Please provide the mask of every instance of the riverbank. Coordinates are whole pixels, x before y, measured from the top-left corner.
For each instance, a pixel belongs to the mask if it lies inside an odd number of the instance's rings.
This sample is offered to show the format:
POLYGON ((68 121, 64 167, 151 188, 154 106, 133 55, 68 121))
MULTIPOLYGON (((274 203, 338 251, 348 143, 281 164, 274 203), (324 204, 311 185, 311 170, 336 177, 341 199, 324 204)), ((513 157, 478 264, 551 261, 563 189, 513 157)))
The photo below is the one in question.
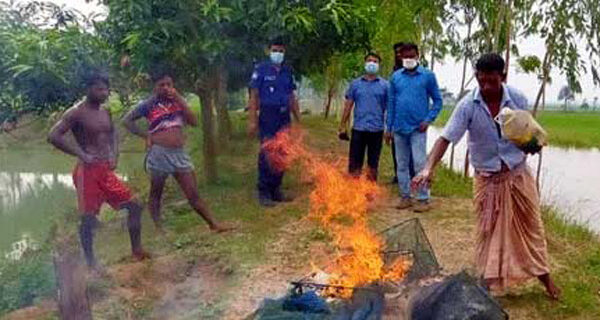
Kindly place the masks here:
MULTIPOLYGON (((200 192, 210 205, 219 219, 231 221, 239 228, 235 233, 220 235, 210 234, 203 222, 192 212, 172 180, 168 182, 165 198, 166 233, 163 237, 155 234, 148 215, 144 213, 143 238, 146 247, 156 256, 152 260, 136 264, 128 259, 129 246, 126 233, 121 224, 123 216, 107 209, 102 215, 103 226, 96 237, 98 257, 109 267, 110 278, 94 281, 91 286, 95 318, 113 318, 125 315, 133 319, 159 318, 163 315, 179 318, 210 319, 238 319, 254 309, 260 300, 284 292, 289 281, 311 271, 310 262, 323 265, 332 255, 330 236, 315 224, 302 218, 307 214, 310 182, 305 181, 297 168, 292 170, 284 182, 286 190, 297 198, 294 202, 269 210, 260 209, 254 198, 257 142, 245 138, 243 118, 234 118, 234 134, 230 148, 219 157, 220 178, 217 184, 206 184, 199 169, 200 192)), ((544 215, 551 260, 557 283, 563 290, 563 302, 553 303, 547 300, 541 287, 534 282, 498 298, 514 319, 596 319, 600 317, 600 242, 597 236, 581 227, 569 223, 547 208, 544 215)), ((475 220, 470 202, 471 182, 447 170, 441 170, 434 185, 435 209, 419 216, 446 273, 453 273, 472 266, 475 220)), ((307 143, 313 148, 336 158, 345 157, 348 143, 336 140, 336 123, 315 117, 305 119, 303 125, 308 131, 307 143)), ((392 198, 380 204, 372 213, 372 227, 378 230, 415 216, 412 212, 393 209, 395 186, 387 185, 392 198)), ((147 197, 148 179, 141 166, 128 165, 126 169, 130 184, 142 200, 147 197)), ((197 168, 202 168, 200 129, 188 129, 188 147, 197 168)), ((131 163, 142 164, 144 144, 134 137, 126 136, 123 147, 138 152, 131 163)), ((381 159, 381 184, 391 179, 391 158, 389 148, 385 147, 381 159)), ((53 307, 40 302, 38 319, 57 317, 53 307)), ((16 319, 25 312, 32 312, 32 308, 12 314, 9 318, 16 319)))
MULTIPOLYGON (((549 134, 549 141, 552 146, 571 148, 600 148, 600 112, 573 112, 551 111, 547 111, 538 113, 538 121, 549 134)), ((451 115, 453 108, 447 107, 443 109, 434 125, 441 127, 445 125, 451 115)))

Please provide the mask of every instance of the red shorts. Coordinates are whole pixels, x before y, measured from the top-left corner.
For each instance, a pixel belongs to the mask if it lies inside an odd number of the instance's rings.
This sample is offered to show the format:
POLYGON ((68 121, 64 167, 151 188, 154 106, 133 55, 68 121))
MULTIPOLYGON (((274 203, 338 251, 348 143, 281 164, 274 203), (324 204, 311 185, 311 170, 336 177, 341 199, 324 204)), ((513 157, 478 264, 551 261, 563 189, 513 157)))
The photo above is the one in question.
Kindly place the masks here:
POLYGON ((73 180, 77 191, 79 211, 85 214, 98 214, 101 206, 105 201, 117 211, 121 206, 132 199, 132 195, 129 189, 116 175, 111 169, 108 162, 98 162, 100 163, 88 164, 78 163, 73 172, 73 180))

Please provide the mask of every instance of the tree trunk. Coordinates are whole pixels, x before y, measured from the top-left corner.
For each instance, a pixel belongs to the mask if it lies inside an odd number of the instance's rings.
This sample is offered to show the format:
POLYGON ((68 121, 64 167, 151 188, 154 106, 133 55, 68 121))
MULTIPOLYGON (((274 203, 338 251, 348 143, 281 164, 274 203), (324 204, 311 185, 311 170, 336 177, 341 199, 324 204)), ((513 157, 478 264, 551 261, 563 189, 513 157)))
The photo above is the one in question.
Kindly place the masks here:
POLYGON ((506 42, 505 65, 505 77, 504 82, 506 83, 508 79, 508 76, 510 64, 510 46, 511 42, 512 12, 512 0, 508 0, 506 18, 507 29, 506 36, 506 42))
POLYGON ((454 167, 453 168, 455 153, 455 145, 456 144, 452 143, 451 148, 449 166, 452 171, 454 167))
POLYGON ((502 22, 504 18, 506 7, 504 0, 498 0, 498 6, 497 4, 498 12, 496 18, 496 20, 494 24, 492 49, 491 51, 495 53, 498 53, 500 48, 500 36, 502 24, 502 22))
POLYGON ((545 54, 542 65, 542 83, 538 92, 533 108, 533 114, 535 118, 540 101, 543 95, 543 110, 545 106, 545 94, 547 81, 550 70, 550 60, 552 56, 552 46, 549 46, 545 54))
POLYGON ((467 149, 465 158, 464 169, 464 177, 469 177, 469 150, 467 149))
POLYGON ((328 90, 327 95, 326 101, 324 107, 324 115, 325 119, 327 119, 329 115, 331 106, 332 99, 335 91, 332 85, 328 90))
POLYGON ((538 108, 539 102, 545 90, 545 80, 543 79, 539 89, 536 98, 533 108, 532 113, 534 117, 536 116, 538 108))
POLYGON ((57 284, 57 302, 61 320, 83 320, 92 319, 91 306, 88 295, 86 279, 85 272, 86 274, 85 266, 81 263, 78 245, 72 244, 70 240, 65 239, 63 240, 58 240, 56 244, 53 259, 57 284))
POLYGON ((228 74, 227 70, 223 66, 219 66, 217 73, 217 90, 215 99, 218 121, 218 137, 219 145, 222 149, 227 150, 231 136, 231 122, 228 111, 227 106, 227 92, 228 74))
MULTIPOLYGON (((468 58, 466 54, 463 61, 463 66, 461 82, 461 88, 458 97, 458 102, 462 99, 465 93, 466 86, 465 81, 466 80, 467 62, 468 58)), ((454 142, 451 147, 450 160, 450 169, 453 170, 453 166, 455 155, 455 148, 456 144, 454 142)), ((470 39, 472 28, 472 19, 469 18, 468 28, 467 33, 467 41, 471 40, 470 39)), ((465 167, 468 167, 468 148, 465 159, 465 167)))
POLYGON ((542 97, 542 108, 540 109, 545 110, 546 102, 546 82, 543 82, 542 97))
POLYGON ((431 63, 430 69, 433 73, 434 69, 435 63, 435 34, 434 36, 434 41, 432 45, 431 52, 431 63))
POLYGON ((209 182, 216 182, 218 178, 217 163, 217 153, 216 142, 213 113, 214 107, 214 97, 216 92, 210 88, 199 88, 196 93, 200 99, 201 105, 203 140, 204 170, 204 174, 209 182))

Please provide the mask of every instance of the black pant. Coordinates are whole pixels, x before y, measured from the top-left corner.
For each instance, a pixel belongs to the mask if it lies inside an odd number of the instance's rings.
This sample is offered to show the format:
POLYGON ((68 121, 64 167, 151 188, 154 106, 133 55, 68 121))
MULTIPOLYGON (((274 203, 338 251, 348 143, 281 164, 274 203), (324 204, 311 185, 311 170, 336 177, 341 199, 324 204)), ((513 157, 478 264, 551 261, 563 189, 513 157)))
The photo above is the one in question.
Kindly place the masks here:
POLYGON ((382 147, 383 135, 383 131, 373 132, 353 130, 350 143, 349 160, 349 173, 356 176, 360 176, 366 150, 367 154, 367 164, 369 169, 367 177, 376 182, 379 159, 382 147))

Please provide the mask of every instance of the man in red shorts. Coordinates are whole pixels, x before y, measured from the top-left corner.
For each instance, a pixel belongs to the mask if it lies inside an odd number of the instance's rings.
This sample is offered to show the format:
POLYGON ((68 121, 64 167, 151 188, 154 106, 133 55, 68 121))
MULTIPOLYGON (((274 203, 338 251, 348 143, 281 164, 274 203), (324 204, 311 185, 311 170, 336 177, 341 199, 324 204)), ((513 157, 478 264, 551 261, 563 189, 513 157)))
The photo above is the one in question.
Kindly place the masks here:
POLYGON ((138 261, 148 257, 141 244, 141 218, 142 206, 133 197, 129 189, 114 173, 117 164, 118 154, 118 138, 109 111, 101 106, 107 99, 109 94, 109 85, 108 76, 100 72, 95 71, 90 73, 86 80, 87 95, 84 101, 68 109, 60 120, 51 130, 48 136, 48 141, 63 152, 78 157, 78 162, 73 173, 73 179, 77 191, 79 211, 81 215, 81 223, 79 229, 80 240, 87 264, 93 270, 99 270, 93 251, 93 236, 98 223, 97 216, 101 206, 106 201, 116 210, 126 209, 128 213, 128 226, 133 257, 138 261), (73 144, 65 139, 65 135, 68 131, 72 132, 77 143, 73 144))

